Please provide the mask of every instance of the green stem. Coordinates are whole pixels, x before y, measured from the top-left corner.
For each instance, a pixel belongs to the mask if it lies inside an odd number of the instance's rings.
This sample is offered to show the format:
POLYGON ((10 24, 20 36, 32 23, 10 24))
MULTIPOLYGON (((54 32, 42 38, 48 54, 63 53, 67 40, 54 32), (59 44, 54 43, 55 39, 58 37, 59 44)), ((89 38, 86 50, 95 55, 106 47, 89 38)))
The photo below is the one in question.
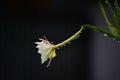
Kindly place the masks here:
POLYGON ((67 43, 71 43, 70 42, 78 37, 79 37, 79 36, 82 32, 85 27, 88 28, 89 28, 98 32, 105 34, 110 37, 116 39, 114 40, 120 41, 120 37, 117 37, 109 32, 108 32, 105 30, 92 25, 88 24, 84 25, 82 25, 81 29, 72 36, 64 41, 56 45, 54 45, 53 49, 59 48, 67 44, 67 43))
POLYGON ((86 27, 96 31, 107 35, 108 36, 115 39, 115 40, 120 41, 120 37, 117 37, 111 33, 105 30, 92 25, 88 24, 85 24, 87 25, 83 25, 86 27))
POLYGON ((82 32, 85 26, 83 25, 79 31, 77 32, 72 36, 66 40, 54 46, 54 48, 58 48, 63 46, 67 44, 67 43, 71 43, 70 42, 78 37, 79 37, 79 36, 82 32))

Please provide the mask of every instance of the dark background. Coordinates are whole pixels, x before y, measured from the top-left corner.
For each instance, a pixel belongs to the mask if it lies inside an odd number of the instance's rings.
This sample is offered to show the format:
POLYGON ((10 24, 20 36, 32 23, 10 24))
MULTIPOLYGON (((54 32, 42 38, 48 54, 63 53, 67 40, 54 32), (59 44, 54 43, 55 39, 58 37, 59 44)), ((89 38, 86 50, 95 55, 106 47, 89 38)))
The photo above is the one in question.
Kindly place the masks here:
MULTIPOLYGON (((37 52, 36 46, 33 42, 37 42, 39 37, 45 36, 47 37, 49 41, 51 41, 55 44, 59 43, 68 38, 80 29, 80 25, 88 23, 86 24, 93 24, 99 26, 103 28, 106 28, 100 9, 96 0, 11 0, 7 1, 5 0, 1 2, 0 9, 0 80, 120 80, 120 44, 116 41, 110 38, 103 36, 103 34, 96 32, 93 31, 89 29, 85 29, 85 30, 80 37, 73 41, 72 42, 71 44, 67 45, 59 50, 55 51, 57 52, 57 57, 53 60, 51 65, 47 69, 46 65, 47 63, 41 65, 40 56, 37 52)), ((111 1, 113 4, 112 0, 111 1)))

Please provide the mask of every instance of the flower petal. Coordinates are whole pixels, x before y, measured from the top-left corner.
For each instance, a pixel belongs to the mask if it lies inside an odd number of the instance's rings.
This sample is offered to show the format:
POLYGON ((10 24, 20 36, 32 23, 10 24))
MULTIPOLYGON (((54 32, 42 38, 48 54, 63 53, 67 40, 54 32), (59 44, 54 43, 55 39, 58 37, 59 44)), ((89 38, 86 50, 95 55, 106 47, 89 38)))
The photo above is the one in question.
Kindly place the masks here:
POLYGON ((42 42, 35 42, 35 44, 37 44, 36 48, 38 48, 38 53, 41 54, 41 63, 43 63, 48 60, 48 56, 50 53, 52 49, 52 46, 48 44, 44 41, 40 41, 42 42))

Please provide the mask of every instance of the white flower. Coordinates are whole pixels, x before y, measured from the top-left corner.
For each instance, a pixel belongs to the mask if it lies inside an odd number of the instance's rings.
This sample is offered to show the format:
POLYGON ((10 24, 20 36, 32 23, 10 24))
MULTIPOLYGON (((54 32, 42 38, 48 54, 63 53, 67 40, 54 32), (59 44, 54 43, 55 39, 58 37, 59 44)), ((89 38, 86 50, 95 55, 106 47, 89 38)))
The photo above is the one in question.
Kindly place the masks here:
POLYGON ((52 60, 56 55, 55 50, 58 49, 63 46, 67 44, 68 43, 69 43, 73 40, 77 38, 82 32, 83 31, 85 26, 82 26, 81 29, 72 36, 64 41, 58 44, 54 45, 49 42, 45 37, 44 35, 44 39, 41 39, 40 37, 41 42, 35 42, 35 44, 37 44, 36 48, 38 48, 38 53, 41 54, 41 63, 43 63, 49 59, 49 61, 47 67, 49 66, 52 60))
POLYGON ((49 65, 52 59, 56 56, 55 50, 54 47, 53 49, 54 45, 50 43, 47 39, 45 40, 46 39, 41 39, 40 37, 41 42, 35 42, 35 44, 37 44, 36 48, 38 48, 38 53, 41 54, 41 63, 43 63, 49 59, 49 61, 48 65, 49 65))

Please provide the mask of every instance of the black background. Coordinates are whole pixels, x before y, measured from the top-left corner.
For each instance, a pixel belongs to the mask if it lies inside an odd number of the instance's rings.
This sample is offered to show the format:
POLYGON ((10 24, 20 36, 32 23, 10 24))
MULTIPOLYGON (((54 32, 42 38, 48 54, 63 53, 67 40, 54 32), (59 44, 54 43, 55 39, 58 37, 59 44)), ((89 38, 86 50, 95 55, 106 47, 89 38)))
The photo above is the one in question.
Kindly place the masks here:
POLYGON ((13 0, 5 1, 1 2, 0 13, 0 80, 70 80, 107 80, 120 80, 120 58, 119 60, 120 54, 120 46, 118 42, 111 39, 112 38, 105 37, 101 34, 97 32, 93 32, 93 31, 89 29, 85 29, 85 30, 80 37, 73 41, 72 42, 72 43, 67 45, 59 50, 56 51, 57 55, 55 59, 53 60, 51 65, 47 69, 46 65, 47 63, 41 65, 40 56, 37 52, 36 46, 33 42, 37 42, 39 37, 45 36, 47 37, 49 41, 51 41, 55 44, 59 43, 68 38, 76 32, 80 27, 80 25, 88 23, 91 24, 97 25, 105 28, 105 24, 100 11, 98 4, 96 0, 13 0))

